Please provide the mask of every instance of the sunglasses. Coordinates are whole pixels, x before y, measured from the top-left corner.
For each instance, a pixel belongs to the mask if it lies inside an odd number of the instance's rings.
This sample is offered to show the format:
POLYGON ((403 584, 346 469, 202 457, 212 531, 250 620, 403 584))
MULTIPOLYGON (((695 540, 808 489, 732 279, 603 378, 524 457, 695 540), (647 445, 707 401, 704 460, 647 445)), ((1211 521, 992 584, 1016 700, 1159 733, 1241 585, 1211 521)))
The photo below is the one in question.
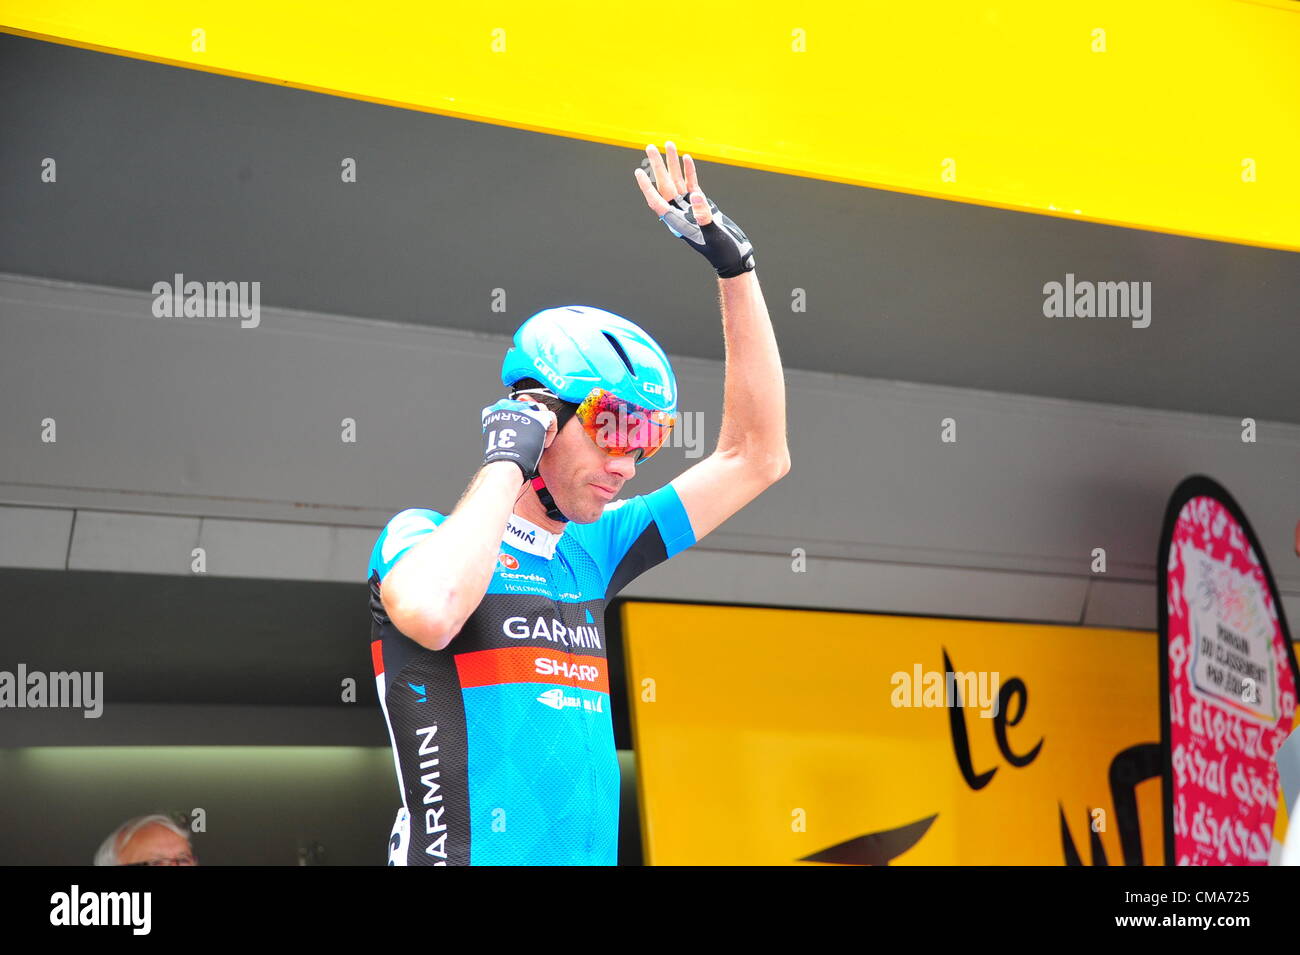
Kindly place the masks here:
POLYGON ((594 388, 577 407, 575 415, 590 438, 607 453, 614 456, 633 455, 633 460, 638 463, 651 457, 663 447, 676 420, 675 413, 646 408, 624 400, 601 388, 594 388))

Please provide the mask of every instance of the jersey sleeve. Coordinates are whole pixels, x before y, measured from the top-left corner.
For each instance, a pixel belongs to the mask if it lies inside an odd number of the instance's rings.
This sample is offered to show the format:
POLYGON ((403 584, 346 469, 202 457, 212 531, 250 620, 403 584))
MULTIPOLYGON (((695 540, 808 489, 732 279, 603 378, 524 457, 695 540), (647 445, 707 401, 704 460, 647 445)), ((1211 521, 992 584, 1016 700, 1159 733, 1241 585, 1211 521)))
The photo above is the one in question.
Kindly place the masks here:
POLYGON ((641 574, 696 543, 696 539, 684 506, 670 483, 649 494, 633 497, 607 505, 601 518, 592 524, 571 526, 565 533, 574 533, 598 565, 606 588, 606 600, 610 599, 641 574))
POLYGON ((376 576, 382 582, 390 570, 407 551, 438 527, 445 519, 445 515, 433 510, 421 509, 408 509, 397 514, 388 523, 379 536, 372 550, 367 577, 376 576))

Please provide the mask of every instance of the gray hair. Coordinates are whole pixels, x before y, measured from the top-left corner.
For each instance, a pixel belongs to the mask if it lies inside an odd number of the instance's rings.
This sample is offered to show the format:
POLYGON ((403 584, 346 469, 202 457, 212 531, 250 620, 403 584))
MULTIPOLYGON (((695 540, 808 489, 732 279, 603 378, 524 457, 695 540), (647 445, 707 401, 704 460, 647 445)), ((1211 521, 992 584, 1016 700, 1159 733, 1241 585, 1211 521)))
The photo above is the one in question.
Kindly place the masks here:
POLYGON ((119 850, 141 829, 148 825, 159 824, 190 842, 189 833, 180 827, 173 816, 165 813, 157 812, 133 818, 121 824, 106 838, 95 853, 93 866, 116 866, 121 864, 118 855, 119 850))

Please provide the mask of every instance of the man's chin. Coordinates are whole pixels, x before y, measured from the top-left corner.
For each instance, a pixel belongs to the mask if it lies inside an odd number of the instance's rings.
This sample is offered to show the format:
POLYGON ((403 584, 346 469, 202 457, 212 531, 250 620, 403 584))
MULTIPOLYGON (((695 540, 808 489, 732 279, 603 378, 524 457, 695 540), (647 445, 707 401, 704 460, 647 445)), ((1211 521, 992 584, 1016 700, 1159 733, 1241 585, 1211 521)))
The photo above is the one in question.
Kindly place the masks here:
POLYGON ((607 502, 598 500, 584 502, 581 508, 575 507, 572 512, 568 510, 563 511, 572 523, 587 524, 593 523, 600 519, 603 514, 607 502))
POLYGON ((603 514, 604 503, 595 506, 594 511, 589 511, 582 515, 570 517, 572 522, 580 524, 588 524, 593 523, 600 519, 603 514))

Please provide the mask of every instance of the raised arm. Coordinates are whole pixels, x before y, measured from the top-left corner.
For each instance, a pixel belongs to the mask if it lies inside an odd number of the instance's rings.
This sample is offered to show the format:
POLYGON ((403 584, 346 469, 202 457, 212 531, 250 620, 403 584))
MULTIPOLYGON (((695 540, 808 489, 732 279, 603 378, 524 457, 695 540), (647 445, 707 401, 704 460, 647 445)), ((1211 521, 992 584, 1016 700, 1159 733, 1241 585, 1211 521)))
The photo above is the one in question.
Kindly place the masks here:
MULTIPOLYGON (((401 633, 430 650, 442 650, 451 642, 483 599, 491 580, 503 531, 527 476, 534 472, 544 447, 549 447, 556 437, 555 414, 532 403, 504 400, 482 411, 486 459, 453 511, 435 529, 413 528, 422 537, 396 561, 380 586, 380 601, 393 624, 401 633), (501 433, 509 434, 509 441, 498 440, 501 433)), ((403 541, 395 540, 391 546, 400 547, 403 541)))
POLYGON ((715 451, 670 482, 683 502, 697 540, 708 534, 790 471, 790 458, 786 436, 785 386, 777 342, 753 264, 752 250, 743 232, 717 211, 700 190, 694 163, 688 154, 679 166, 675 146, 667 143, 667 165, 653 145, 646 148, 654 183, 642 169, 635 173, 648 205, 671 227, 704 253, 720 274, 718 281, 725 351, 723 415, 715 451), (716 219, 725 227, 725 233, 709 229, 716 219), (744 268, 735 276, 721 277, 744 268))
POLYGON ((498 461, 485 465, 475 476, 453 512, 398 560, 380 586, 381 603, 396 629, 428 650, 441 650, 451 642, 483 598, 489 585, 502 532, 520 490, 520 469, 508 462, 498 461))

